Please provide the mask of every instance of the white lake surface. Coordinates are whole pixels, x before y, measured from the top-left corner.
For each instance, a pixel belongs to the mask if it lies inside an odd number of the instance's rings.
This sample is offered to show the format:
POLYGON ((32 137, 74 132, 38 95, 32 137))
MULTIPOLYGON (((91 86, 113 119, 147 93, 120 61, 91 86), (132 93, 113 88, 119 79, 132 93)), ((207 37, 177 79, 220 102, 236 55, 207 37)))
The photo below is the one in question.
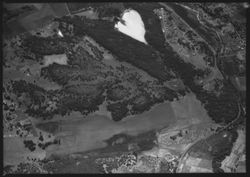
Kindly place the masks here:
POLYGON ((126 10, 123 15, 122 18, 125 22, 125 25, 119 21, 119 22, 115 24, 115 28, 116 28, 121 32, 137 40, 146 44, 148 44, 147 43, 144 36, 145 36, 145 29, 144 24, 140 15, 137 11, 130 9, 128 10, 126 10))

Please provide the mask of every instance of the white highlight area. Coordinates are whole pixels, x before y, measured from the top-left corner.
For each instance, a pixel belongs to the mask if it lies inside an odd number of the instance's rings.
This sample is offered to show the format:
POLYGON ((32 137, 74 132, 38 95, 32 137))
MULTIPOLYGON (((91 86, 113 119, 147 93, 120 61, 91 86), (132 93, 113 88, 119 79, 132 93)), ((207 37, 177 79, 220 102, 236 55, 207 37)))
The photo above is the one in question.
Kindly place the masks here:
POLYGON ((47 66, 51 64, 56 63, 63 65, 67 65, 68 58, 67 58, 66 54, 60 54, 56 55, 48 55, 44 56, 44 66, 47 66))
POLYGON ((148 44, 147 43, 144 37, 146 31, 145 30, 144 24, 139 13, 137 11, 133 10, 128 10, 123 14, 122 19, 123 20, 125 21, 125 25, 119 21, 119 22, 115 24, 115 28, 116 28, 121 32, 137 40, 146 44, 148 44))
POLYGON ((61 31, 59 29, 58 34, 60 37, 64 37, 61 31))

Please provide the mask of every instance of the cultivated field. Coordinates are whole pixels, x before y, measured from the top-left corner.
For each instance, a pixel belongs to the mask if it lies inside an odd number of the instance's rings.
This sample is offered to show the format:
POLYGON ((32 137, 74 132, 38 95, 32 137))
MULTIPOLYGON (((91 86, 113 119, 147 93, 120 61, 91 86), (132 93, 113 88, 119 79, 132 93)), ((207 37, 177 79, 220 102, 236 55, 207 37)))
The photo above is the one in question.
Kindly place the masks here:
POLYGON ((48 156, 52 153, 56 153, 60 154, 78 152, 91 150, 101 148, 106 146, 104 140, 111 138, 114 134, 125 133, 135 136, 141 133, 146 132, 152 130, 165 128, 175 126, 184 125, 182 124, 190 125, 199 123, 204 122, 209 122, 210 120, 206 113, 204 109, 196 99, 194 95, 190 94, 181 99, 181 100, 170 103, 168 102, 154 106, 151 110, 142 114, 134 116, 129 117, 119 122, 114 122, 108 118, 104 116, 96 115, 89 116, 83 119, 72 121, 72 119, 67 121, 61 121, 59 124, 59 129, 55 136, 61 140, 61 145, 56 145, 48 147, 48 156))

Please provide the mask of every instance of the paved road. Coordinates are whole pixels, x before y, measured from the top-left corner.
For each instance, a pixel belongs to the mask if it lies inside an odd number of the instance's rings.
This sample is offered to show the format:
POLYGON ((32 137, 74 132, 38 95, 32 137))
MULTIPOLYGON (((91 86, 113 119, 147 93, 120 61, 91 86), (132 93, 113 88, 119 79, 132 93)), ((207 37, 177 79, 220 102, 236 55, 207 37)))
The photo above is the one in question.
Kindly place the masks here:
MULTIPOLYGON (((212 51, 213 52, 214 66, 219 71, 223 77, 225 76, 221 73, 221 72, 219 68, 217 66, 217 57, 219 56, 217 51, 218 49, 217 50, 212 46, 206 42, 206 40, 197 33, 195 29, 194 29, 183 19, 170 7, 164 3, 160 2, 158 3, 163 6, 167 9, 170 10, 184 22, 182 23, 185 23, 191 30, 192 28, 192 31, 202 39, 203 39, 203 40, 208 46, 212 51)), ((199 13, 198 12, 193 10, 193 11, 197 13, 197 17, 198 15, 199 17, 199 13)), ((221 40, 220 36, 217 36, 220 40, 221 40)), ((216 33, 216 35, 218 35, 218 33, 214 30, 216 33)), ((196 18, 200 19, 198 17, 196 18)), ((185 7, 186 9, 186 6, 185 7)))
POLYGON ((200 141, 204 141, 204 139, 199 139, 197 140, 191 144, 189 148, 185 151, 183 153, 180 158, 176 172, 179 173, 180 173, 182 169, 181 166, 185 163, 183 162, 187 159, 185 158, 187 154, 188 153, 192 150, 193 146, 197 145, 195 144, 202 142, 200 141))
POLYGON ((179 17, 182 21, 184 23, 197 35, 202 39, 204 40, 204 42, 206 43, 213 52, 215 54, 216 53, 213 47, 214 46, 210 46, 212 45, 208 44, 206 40, 205 41, 204 39, 204 38, 200 36, 200 34, 196 32, 196 30, 191 27, 188 23, 175 12, 176 11, 164 3, 160 2, 158 3, 163 6, 167 9, 172 11, 175 15, 179 17))
MULTIPOLYGON (((219 40, 220 40, 220 45, 219 43, 220 48, 217 49, 217 50, 213 48, 213 47, 208 44, 212 50, 214 54, 215 66, 218 70, 219 71, 221 72, 217 66, 217 57, 219 57, 222 53, 223 55, 224 47, 223 41, 220 35, 216 30, 212 29, 216 34, 219 40)), ((177 172, 181 170, 180 167, 183 164, 183 160, 185 160, 186 154, 192 150, 192 147, 201 141, 204 141, 204 139, 200 139, 196 141, 182 154, 182 155, 180 159, 179 164, 177 170, 177 172)), ((231 122, 221 129, 220 131, 216 132, 216 134, 221 132, 223 131, 234 124, 240 118, 241 112, 241 107, 239 101, 238 104, 238 114, 236 118, 231 122)), ((164 3, 158 3, 168 9, 170 9, 176 15, 181 18, 183 22, 189 26, 196 34, 202 38, 196 31, 192 28, 176 13, 175 13, 173 9, 169 7, 164 3)), ((199 14, 196 10, 197 15, 199 15, 199 14)), ((224 74, 221 75, 224 77, 224 74)), ((211 134, 210 136, 212 136, 211 134)))
POLYGON ((214 31, 214 32, 219 40, 220 41, 219 44, 219 48, 217 48, 217 49, 213 47, 212 46, 210 47, 214 49, 213 53, 214 51, 214 58, 215 62, 214 63, 214 67, 215 67, 219 70, 217 66, 217 59, 219 56, 220 55, 221 55, 224 50, 224 46, 223 41, 220 34, 219 33, 219 32, 214 29, 209 27, 204 23, 203 22, 201 19, 200 15, 202 14, 198 12, 200 11, 197 11, 193 9, 183 5, 180 5, 187 9, 192 11, 195 12, 198 20, 202 25, 208 28, 213 31, 214 31))
POLYGON ((240 117, 241 113, 241 110, 240 103, 238 103, 238 108, 239 108, 237 117, 235 119, 225 126, 219 131, 214 134, 208 136, 208 137, 201 139, 195 141, 181 156, 179 162, 177 169, 177 173, 180 172, 181 172, 182 168, 181 170, 181 165, 183 165, 186 159, 185 156, 186 158, 187 153, 188 153, 192 150, 193 146, 200 142, 205 140, 209 137, 214 135, 220 133, 225 130, 229 127, 233 125, 240 117))

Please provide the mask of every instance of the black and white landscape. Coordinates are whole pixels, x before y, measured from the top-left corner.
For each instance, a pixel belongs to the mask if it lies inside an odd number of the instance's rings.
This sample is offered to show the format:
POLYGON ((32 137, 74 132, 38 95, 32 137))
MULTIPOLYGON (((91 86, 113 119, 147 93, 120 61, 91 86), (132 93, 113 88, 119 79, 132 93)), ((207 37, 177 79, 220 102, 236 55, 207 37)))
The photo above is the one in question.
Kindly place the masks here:
POLYGON ((77 173, 217 173, 221 172, 232 173, 246 173, 246 126, 246 10, 250 6, 246 3, 212 3, 138 2, 122 3, 106 2, 104 3, 3 3, 3 30, 3 150, 4 174, 34 173, 38 174, 77 173))

